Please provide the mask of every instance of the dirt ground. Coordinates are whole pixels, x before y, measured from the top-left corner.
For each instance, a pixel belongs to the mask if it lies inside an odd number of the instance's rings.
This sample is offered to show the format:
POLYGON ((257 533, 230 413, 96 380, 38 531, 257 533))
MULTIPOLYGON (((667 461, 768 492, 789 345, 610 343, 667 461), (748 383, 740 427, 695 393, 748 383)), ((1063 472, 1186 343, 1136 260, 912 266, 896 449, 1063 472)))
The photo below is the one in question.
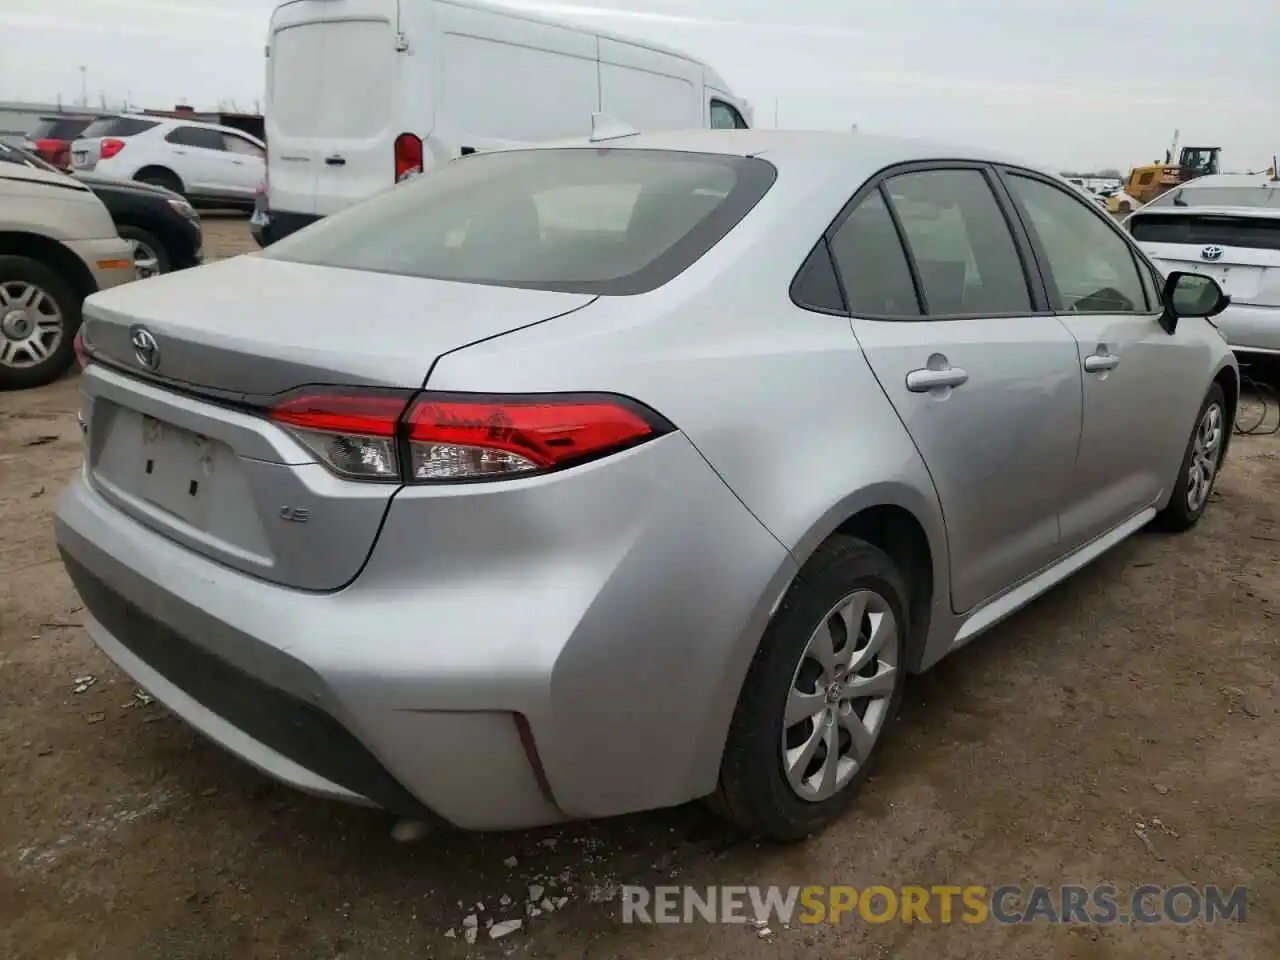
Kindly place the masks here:
MULTIPOLYGON (((144 698, 86 639, 78 600, 57 560, 49 521, 60 489, 81 460, 73 378, 44 389, 0 396, 0 957, 58 960, 414 958, 515 955, 583 960, 706 957, 989 958, 1273 960, 1280 952, 1280 720, 1280 438, 1238 438, 1204 523, 1183 538, 1141 534, 911 685, 893 741, 849 816, 825 836, 792 848, 744 844, 695 807, 535 833, 476 836, 438 832, 413 845, 395 843, 386 815, 311 799, 279 787, 226 755, 144 698), (1125 927, 867 924, 757 930, 747 925, 625 926, 614 894, 618 884, 1070 884, 1109 882, 1125 893, 1144 883, 1249 886, 1246 922, 1125 927), (483 933, 484 922, 522 916, 530 883, 564 905, 496 942, 483 933), (462 919, 475 912, 483 932, 473 948, 462 940, 462 919)), ((248 247, 244 221, 208 221, 209 254, 227 255, 248 247)))

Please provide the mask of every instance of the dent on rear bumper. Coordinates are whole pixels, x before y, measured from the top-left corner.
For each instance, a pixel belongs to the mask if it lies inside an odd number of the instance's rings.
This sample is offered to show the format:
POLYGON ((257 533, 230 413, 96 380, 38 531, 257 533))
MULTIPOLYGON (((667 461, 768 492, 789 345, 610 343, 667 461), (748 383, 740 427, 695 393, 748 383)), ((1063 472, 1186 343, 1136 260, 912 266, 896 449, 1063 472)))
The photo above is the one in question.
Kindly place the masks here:
MULTIPOLYGON (((349 730, 411 794, 444 819, 466 828, 501 829, 669 806, 712 791, 738 690, 773 602, 796 570, 787 552, 734 497, 683 436, 677 434, 559 475, 500 484, 406 489, 397 494, 369 565, 350 588, 335 594, 308 594, 284 589, 210 563, 127 519, 78 478, 59 505, 56 536, 65 553, 158 621, 259 680, 319 707, 349 730), (526 717, 554 804, 544 795, 521 742, 515 715, 526 717)), ((206 734, 279 779, 315 793, 358 800, 260 744, 236 736, 121 652, 99 625, 94 637, 121 666, 206 734)))
POLYGON ((1213 319, 1213 323, 1221 330, 1233 350, 1280 353, 1280 307, 1259 306, 1233 303, 1226 311, 1213 319))

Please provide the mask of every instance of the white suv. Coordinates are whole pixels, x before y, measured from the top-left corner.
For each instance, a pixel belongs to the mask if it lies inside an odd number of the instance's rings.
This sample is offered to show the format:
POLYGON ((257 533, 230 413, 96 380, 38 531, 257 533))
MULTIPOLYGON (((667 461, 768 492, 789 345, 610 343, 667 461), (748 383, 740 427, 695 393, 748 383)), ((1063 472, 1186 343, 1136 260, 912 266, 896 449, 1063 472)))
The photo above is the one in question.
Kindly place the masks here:
POLYGON ((0 391, 38 386, 55 379, 73 364, 74 342, 80 323, 82 302, 89 295, 136 279, 133 245, 120 237, 107 209, 88 187, 60 173, 16 164, 0 164, 0 289, 0 391))
POLYGON ((253 208, 256 190, 265 176, 265 144, 240 130, 197 121, 137 115, 105 116, 93 122, 71 146, 72 169, 162 186, 182 194, 194 203, 253 208))

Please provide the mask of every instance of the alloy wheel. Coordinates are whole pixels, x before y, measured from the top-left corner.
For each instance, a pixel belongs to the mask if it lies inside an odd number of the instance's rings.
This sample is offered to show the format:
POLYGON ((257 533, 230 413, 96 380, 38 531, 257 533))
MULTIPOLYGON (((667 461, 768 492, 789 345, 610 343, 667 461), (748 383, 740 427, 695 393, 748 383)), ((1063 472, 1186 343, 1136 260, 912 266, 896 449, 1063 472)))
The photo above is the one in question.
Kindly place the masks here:
POLYGON ((144 279, 156 276, 161 273, 159 256, 149 245, 141 241, 135 239, 130 241, 133 247, 136 271, 139 279, 144 279))
POLYGON ((40 287, 24 280, 0 281, 0 365, 16 368, 33 367, 48 359, 58 348, 64 336, 65 324, 62 310, 52 296, 40 287))
POLYGON ((897 622, 888 600, 872 590, 860 589, 846 596, 826 615, 812 634, 793 676, 784 712, 781 751, 783 772, 790 787, 801 799, 817 803, 828 799, 840 791, 865 764, 887 720, 898 677, 901 644, 897 622))
POLYGON ((1205 410, 1197 427, 1193 442, 1191 456, 1188 466, 1188 480, 1186 490, 1186 501, 1188 510, 1194 514, 1202 509, 1210 493, 1220 462, 1225 434, 1225 420, 1222 406, 1212 402, 1205 410))

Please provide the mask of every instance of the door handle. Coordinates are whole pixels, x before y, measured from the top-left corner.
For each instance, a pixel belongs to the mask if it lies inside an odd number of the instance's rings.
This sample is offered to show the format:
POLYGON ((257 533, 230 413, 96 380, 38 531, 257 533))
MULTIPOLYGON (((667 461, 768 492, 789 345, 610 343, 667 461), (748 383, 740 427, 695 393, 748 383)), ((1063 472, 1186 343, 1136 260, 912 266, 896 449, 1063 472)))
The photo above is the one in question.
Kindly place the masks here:
POLYGON ((345 165, 345 158, 338 155, 327 157, 325 160, 326 165, 335 166, 340 166, 345 165))
POLYGON ((906 385, 909 392, 924 393, 940 387, 957 387, 968 381, 968 374, 964 369, 954 367, 939 370, 926 368, 909 371, 906 377, 906 385))
POLYGON ((1105 372, 1113 369, 1119 364, 1120 360, 1118 356, 1107 354, 1094 354, 1085 358, 1083 362, 1083 367, 1086 372, 1095 373, 1105 372))

